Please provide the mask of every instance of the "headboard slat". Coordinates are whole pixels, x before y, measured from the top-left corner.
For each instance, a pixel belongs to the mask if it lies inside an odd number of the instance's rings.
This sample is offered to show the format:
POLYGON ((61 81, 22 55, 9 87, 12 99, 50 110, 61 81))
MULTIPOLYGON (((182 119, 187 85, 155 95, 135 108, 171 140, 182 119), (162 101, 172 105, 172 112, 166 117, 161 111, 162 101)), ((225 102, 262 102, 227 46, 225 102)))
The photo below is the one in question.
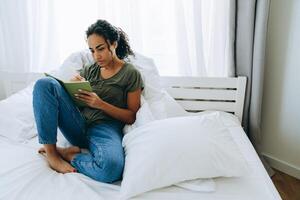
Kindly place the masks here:
POLYGON ((166 87, 174 86, 185 87, 193 87, 212 88, 237 88, 237 82, 238 78, 236 77, 227 78, 223 77, 186 77, 164 76, 163 78, 162 76, 163 84, 166 87))
POLYGON ((188 88, 190 89, 182 88, 167 88, 167 92, 174 98, 194 99, 213 100, 228 100, 235 101, 236 99, 237 91, 235 90, 229 90, 219 89, 215 90, 209 89, 204 89, 188 88))
POLYGON ((178 103, 187 110, 191 111, 204 110, 212 110, 227 111, 229 112, 235 109, 235 102, 218 102, 200 101, 187 101, 177 100, 178 103))
POLYGON ((243 110, 245 94, 246 82, 246 77, 225 78, 197 77, 175 77, 165 76, 161 78, 162 85, 171 96, 176 99, 178 103, 182 105, 185 110, 192 112, 202 110, 217 110, 226 111, 235 114, 239 119, 242 123, 243 110))

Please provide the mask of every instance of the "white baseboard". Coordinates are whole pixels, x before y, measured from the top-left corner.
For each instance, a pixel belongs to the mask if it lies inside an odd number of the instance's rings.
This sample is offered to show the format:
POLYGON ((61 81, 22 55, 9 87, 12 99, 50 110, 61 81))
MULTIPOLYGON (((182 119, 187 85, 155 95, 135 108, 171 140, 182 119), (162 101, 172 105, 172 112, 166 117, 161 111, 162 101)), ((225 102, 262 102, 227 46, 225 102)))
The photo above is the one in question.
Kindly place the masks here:
POLYGON ((272 167, 278 170, 296 178, 300 180, 300 169, 299 167, 282 160, 279 159, 272 156, 267 153, 262 153, 262 154, 267 161, 271 166, 272 167))

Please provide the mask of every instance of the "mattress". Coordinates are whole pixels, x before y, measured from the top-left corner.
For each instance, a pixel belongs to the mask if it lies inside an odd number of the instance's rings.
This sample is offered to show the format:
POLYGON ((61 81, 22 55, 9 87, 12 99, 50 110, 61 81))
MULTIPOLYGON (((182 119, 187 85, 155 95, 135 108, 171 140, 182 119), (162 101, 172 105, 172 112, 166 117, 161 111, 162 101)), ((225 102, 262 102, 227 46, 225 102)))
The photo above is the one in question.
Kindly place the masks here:
MULTIPOLYGON (((78 199, 111 199, 109 200, 119 199, 120 182, 116 182, 112 184, 108 184, 95 181, 81 174, 77 173, 60 174, 50 169, 45 158, 36 152, 40 145, 37 141, 37 136, 31 139, 22 143, 12 141, 0 136, 0 150, 1 154, 0 167, 0 199, 28 199, 32 200, 37 199, 70 199, 74 200, 78 199)), ((268 200, 281 199, 279 195, 250 142, 240 126, 229 127, 230 132, 249 165, 250 171, 245 176, 237 178, 215 178, 216 188, 215 192, 200 192, 192 191, 175 186, 171 186, 151 191, 135 197, 135 200, 141 199, 145 200, 156 199, 181 200, 214 200, 218 199, 227 200, 254 200, 268 200)))

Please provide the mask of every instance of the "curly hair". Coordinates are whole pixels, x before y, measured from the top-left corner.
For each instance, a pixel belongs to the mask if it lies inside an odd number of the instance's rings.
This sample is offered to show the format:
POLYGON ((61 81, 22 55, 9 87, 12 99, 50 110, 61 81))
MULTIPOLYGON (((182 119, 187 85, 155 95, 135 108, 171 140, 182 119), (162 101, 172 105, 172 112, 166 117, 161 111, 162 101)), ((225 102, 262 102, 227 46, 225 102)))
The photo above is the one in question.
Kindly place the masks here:
POLYGON ((107 45, 110 46, 111 43, 117 42, 118 44, 116 49, 116 53, 118 57, 118 58, 122 59, 126 58, 130 55, 134 55, 134 54, 129 44, 129 41, 127 36, 125 32, 120 28, 115 27, 105 20, 98 19, 95 23, 88 27, 87 31, 86 32, 86 37, 88 38, 91 34, 96 34, 103 37, 105 40, 107 45))

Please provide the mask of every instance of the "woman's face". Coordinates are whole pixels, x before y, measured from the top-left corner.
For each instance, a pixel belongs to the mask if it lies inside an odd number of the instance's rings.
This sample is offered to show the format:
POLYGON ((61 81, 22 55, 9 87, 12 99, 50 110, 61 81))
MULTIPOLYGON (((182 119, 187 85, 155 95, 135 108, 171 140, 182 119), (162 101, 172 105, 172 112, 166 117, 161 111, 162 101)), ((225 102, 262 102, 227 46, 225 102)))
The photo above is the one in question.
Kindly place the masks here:
POLYGON ((87 42, 90 50, 92 53, 93 57, 98 64, 99 66, 103 67, 109 65, 112 61, 112 60, 115 55, 115 53, 116 43, 110 45, 110 47, 109 48, 103 37, 96 34, 92 34, 87 38, 87 42))

